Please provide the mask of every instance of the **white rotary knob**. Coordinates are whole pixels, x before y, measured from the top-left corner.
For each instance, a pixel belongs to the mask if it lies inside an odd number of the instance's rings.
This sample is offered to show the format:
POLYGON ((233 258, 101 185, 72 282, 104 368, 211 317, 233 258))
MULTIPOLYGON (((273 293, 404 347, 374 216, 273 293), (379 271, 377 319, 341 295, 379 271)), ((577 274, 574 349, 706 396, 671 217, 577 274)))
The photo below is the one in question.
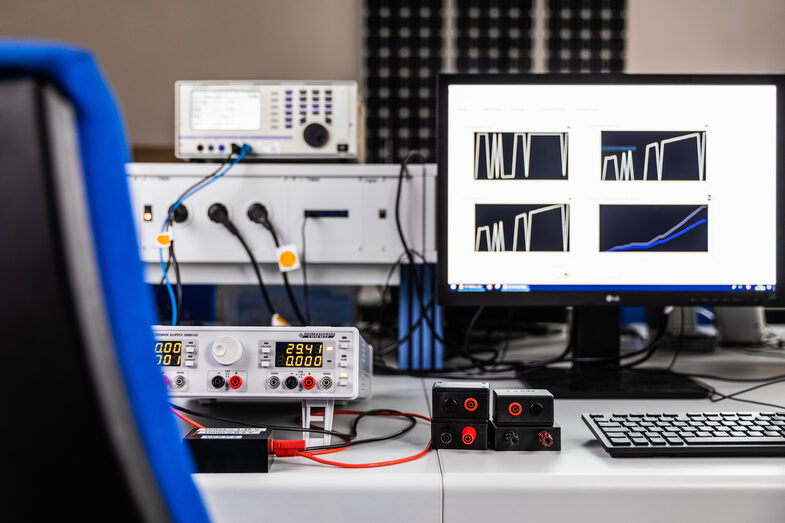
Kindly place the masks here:
POLYGON ((242 356, 243 350, 242 343, 236 338, 232 336, 225 336, 216 340, 212 346, 212 353, 216 361, 222 365, 229 366, 239 361, 242 356))

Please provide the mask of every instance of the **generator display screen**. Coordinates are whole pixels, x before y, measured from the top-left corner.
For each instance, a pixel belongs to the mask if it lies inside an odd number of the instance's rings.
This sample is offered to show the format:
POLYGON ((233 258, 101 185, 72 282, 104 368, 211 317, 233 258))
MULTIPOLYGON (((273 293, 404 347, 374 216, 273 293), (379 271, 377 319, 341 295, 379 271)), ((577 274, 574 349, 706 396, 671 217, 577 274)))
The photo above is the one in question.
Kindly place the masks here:
POLYGON ((167 367, 174 366, 180 366, 182 358, 182 342, 178 341, 158 341, 155 346, 155 352, 158 365, 167 367))
POLYGON ((276 342, 275 347, 275 367, 305 367, 307 368, 322 367, 323 363, 323 343, 319 342, 276 342))

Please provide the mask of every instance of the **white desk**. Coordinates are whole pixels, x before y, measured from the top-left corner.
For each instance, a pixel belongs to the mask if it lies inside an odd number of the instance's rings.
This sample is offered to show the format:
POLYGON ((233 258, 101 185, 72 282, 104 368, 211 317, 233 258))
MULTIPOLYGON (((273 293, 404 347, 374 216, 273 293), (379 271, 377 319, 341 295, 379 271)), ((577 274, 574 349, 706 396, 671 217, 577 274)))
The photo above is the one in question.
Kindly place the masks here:
MULTIPOLYGON (((275 521, 371 521, 375 523, 512 521, 693 522, 785 522, 785 458, 612 458, 604 452, 580 418, 581 412, 654 412, 775 410, 729 400, 714 404, 706 400, 556 400, 556 422, 562 426, 562 452, 434 451, 414 462, 384 468, 351 470, 323 466, 298 457, 277 459, 270 474, 197 474, 196 482, 216 522, 275 521)), ((677 370, 728 375, 767 376, 785 373, 785 359, 765 358, 722 350, 710 356, 681 355, 677 370)), ((371 401, 352 404, 350 409, 391 408, 430 415, 430 379, 379 376, 375 380, 375 394, 371 401)), ((428 425, 423 423, 400 440, 358 448, 327 456, 338 461, 376 461, 414 454, 423 448, 429 437, 428 425)), ((743 397, 782 404, 785 400, 785 382, 750 393, 743 397)), ((360 428, 381 434, 402 423, 376 418, 360 428)), ((745 389, 746 384, 705 380, 723 392, 745 389)), ((275 422, 294 423, 298 406, 290 405, 286 420, 280 420, 281 409, 274 410, 275 422)), ((514 381, 494 381, 493 387, 520 386, 514 381)))
MULTIPOLYGON (((363 469, 346 469, 322 465, 304 458, 276 458, 269 474, 195 474, 195 482, 215 523, 236 523, 268 521, 292 523, 308 520, 314 523, 347 522, 399 523, 424 521, 439 522, 441 517, 441 478, 437 452, 429 452, 426 456, 414 461, 387 467, 363 469)), ((350 403, 346 408, 354 410, 388 408, 429 415, 426 393, 422 379, 379 377, 374 382, 373 400, 350 403)), ((401 438, 380 444, 371 444, 321 457, 340 462, 375 462, 402 458, 422 451, 430 439, 430 425, 420 421, 413 430, 401 438)), ((241 413, 243 420, 251 421, 248 414, 258 407, 260 415, 252 420, 291 426, 298 424, 299 402, 273 406, 268 404, 246 405, 217 404, 210 409, 189 403, 194 410, 207 411, 228 416, 241 413)), ((405 421, 374 417, 363 421, 359 427, 362 437, 390 433, 403 426, 405 421)), ((335 430, 349 428, 340 416, 336 416, 335 430)), ((301 432, 282 437, 300 438, 301 432)))

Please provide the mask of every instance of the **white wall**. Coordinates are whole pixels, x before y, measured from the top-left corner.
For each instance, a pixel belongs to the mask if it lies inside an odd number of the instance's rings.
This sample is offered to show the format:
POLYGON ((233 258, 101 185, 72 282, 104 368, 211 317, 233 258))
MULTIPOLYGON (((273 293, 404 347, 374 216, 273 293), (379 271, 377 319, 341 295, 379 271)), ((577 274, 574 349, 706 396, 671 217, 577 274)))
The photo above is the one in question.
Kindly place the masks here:
POLYGON ((0 37, 31 37, 64 40, 89 48, 95 53, 117 94, 126 117, 133 145, 172 145, 174 130, 174 81, 182 79, 289 79, 353 80, 359 77, 360 49, 361 0, 0 0, 0 37))
POLYGON ((631 73, 785 73, 785 0, 627 0, 628 12, 626 70, 631 73))

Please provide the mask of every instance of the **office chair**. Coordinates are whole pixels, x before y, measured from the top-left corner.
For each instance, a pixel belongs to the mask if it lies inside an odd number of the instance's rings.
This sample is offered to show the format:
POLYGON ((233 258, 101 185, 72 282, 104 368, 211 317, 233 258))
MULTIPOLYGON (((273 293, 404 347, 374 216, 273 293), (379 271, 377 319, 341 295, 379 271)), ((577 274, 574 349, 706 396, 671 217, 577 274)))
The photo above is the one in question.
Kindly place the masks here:
POLYGON ((195 471, 192 458, 182 443, 153 354, 151 297, 143 279, 124 168, 129 156, 121 115, 95 61, 88 52, 56 43, 0 40, 0 319, 3 328, 0 350, 5 396, 3 474, 13 485, 2 510, 35 520, 39 514, 71 515, 81 520, 208 522, 208 515, 190 475, 195 471))

